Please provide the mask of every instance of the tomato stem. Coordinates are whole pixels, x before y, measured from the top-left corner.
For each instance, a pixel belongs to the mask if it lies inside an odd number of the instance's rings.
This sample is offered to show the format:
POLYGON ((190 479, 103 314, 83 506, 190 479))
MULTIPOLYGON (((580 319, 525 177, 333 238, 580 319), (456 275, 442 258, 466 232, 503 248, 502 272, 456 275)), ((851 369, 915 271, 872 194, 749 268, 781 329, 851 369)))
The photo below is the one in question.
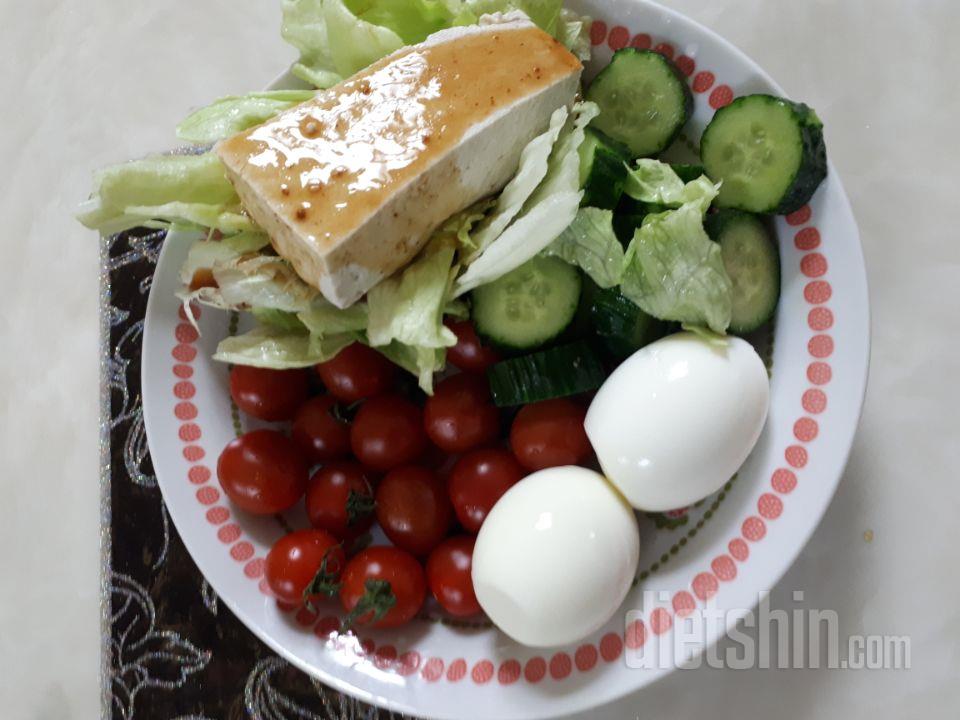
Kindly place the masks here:
POLYGON ((341 584, 337 581, 342 570, 339 562, 335 560, 331 562, 331 550, 340 547, 339 544, 327 549, 317 572, 304 590, 302 598, 305 606, 315 612, 313 601, 317 596, 323 595, 327 597, 333 597, 339 592, 341 584))
POLYGON ((341 625, 341 632, 346 632, 357 622, 362 620, 364 624, 374 624, 383 618, 396 604, 397 600, 388 581, 370 578, 365 581, 365 591, 354 607, 344 618, 341 625), (368 613, 372 615, 367 618, 368 613))
POLYGON ((357 521, 369 516, 373 512, 375 505, 374 498, 370 495, 358 492, 350 488, 346 502, 347 525, 352 525, 357 521))

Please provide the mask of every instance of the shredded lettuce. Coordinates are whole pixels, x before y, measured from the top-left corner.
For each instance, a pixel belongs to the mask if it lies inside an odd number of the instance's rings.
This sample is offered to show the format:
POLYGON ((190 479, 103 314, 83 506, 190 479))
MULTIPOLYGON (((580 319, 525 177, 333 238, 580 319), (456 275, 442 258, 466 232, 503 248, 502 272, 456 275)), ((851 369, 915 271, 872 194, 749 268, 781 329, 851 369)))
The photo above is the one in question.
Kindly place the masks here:
POLYGON ((433 395, 433 379, 435 374, 444 369, 446 356, 446 348, 431 348, 419 346, 410 346, 395 341, 387 345, 374 348, 394 363, 416 376, 421 389, 429 395, 433 395))
POLYGON ((260 324, 264 325, 268 325, 281 330, 301 333, 307 329, 305 325, 301 322, 295 313, 271 308, 252 308, 251 313, 260 324))
POLYGON ((242 256, 227 262, 218 262, 213 265, 212 272, 223 302, 233 308, 268 308, 290 312, 299 312, 309 309, 313 301, 318 295, 318 291, 304 282, 285 259, 273 255, 242 256))
POLYGON ((609 210, 587 207, 579 209, 573 222, 544 250, 544 254, 558 257, 569 263, 580 267, 600 288, 610 288, 620 283, 624 265, 624 250, 612 227, 613 213, 609 210))
POLYGON ((211 104, 192 113, 177 126, 176 133, 178 138, 185 141, 200 144, 209 144, 264 122, 283 110, 310 99, 316 94, 313 90, 277 90, 251 93, 243 96, 231 96, 220 98, 211 104))
POLYGON ((368 323, 368 308, 366 302, 358 302, 345 309, 338 308, 318 295, 313 301, 310 308, 298 314, 298 318, 309 330, 315 336, 321 338, 344 333, 355 333, 364 331, 368 323))
POLYGON ((328 360, 357 339, 353 334, 335 335, 320 339, 313 337, 307 331, 286 329, 273 325, 258 325, 245 334, 226 338, 220 342, 214 355, 215 360, 229 363, 276 369, 288 369, 306 367, 328 360))
POLYGON ((688 183, 683 182, 669 164, 653 159, 642 158, 636 161, 636 167, 632 168, 628 174, 624 191, 628 196, 643 202, 671 207, 678 207, 686 203, 699 203, 704 213, 718 193, 720 187, 715 185, 704 175, 688 183))
POLYGON ((575 11, 564 8, 561 12, 557 35, 557 39, 562 43, 579 59, 584 63, 591 58, 591 45, 590 32, 592 21, 590 17, 578 15, 575 11))

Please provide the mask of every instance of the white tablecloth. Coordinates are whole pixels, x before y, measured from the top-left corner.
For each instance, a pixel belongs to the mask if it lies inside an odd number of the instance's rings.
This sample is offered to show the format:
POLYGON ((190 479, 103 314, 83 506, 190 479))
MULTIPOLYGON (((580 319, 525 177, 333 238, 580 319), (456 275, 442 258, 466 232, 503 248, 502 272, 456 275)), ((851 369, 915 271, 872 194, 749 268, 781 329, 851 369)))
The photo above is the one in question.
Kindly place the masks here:
MULTIPOLYGON (((870 278, 874 336, 871 380, 862 424, 841 489, 808 547, 773 594, 772 606, 793 609, 792 591, 805 591, 804 605, 838 611, 841 634, 910 635, 913 667, 908 671, 738 671, 705 669, 679 672, 609 711, 609 718, 818 718, 956 717, 960 698, 960 572, 957 547, 960 537, 960 243, 957 214, 960 203, 960 41, 960 3, 950 0, 675 0, 672 5, 718 31, 751 55, 794 95, 814 105, 826 123, 829 149, 859 219, 870 278)), ((172 146, 172 128, 187 110, 217 96, 262 87, 294 57, 279 37, 278 0, 30 0, 4 0, 0 14, 0 152, 4 173, 0 198, 0 418, 0 700, 5 718, 90 719, 99 712, 98 459, 98 261, 96 240, 70 219, 95 167, 172 146)))

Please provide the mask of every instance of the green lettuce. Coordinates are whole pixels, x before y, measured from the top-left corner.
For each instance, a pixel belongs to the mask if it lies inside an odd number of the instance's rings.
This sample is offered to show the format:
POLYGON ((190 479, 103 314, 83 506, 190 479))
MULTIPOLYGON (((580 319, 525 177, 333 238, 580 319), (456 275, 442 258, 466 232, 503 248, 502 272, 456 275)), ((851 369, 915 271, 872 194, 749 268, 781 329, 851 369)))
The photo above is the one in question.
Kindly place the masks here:
POLYGON ((338 308, 320 296, 313 300, 310 308, 297 314, 299 321, 304 324, 314 336, 322 338, 343 333, 357 333, 365 330, 368 323, 368 308, 366 302, 358 302, 347 308, 343 309, 338 308))
POLYGON ((280 330, 301 333, 308 328, 299 320, 296 313, 270 308, 252 308, 251 313, 259 324, 271 326, 280 330))
POLYGON ((636 166, 629 171, 624 191, 628 196, 643 202, 671 207, 678 207, 687 203, 697 203, 705 211, 718 193, 719 187, 715 185, 704 175, 688 183, 683 182, 669 164, 653 159, 642 158, 636 161, 636 166))
POLYGON ((306 367, 331 359, 342 349, 356 340, 353 334, 335 335, 320 339, 313 337, 308 331, 287 329, 273 325, 258 325, 247 333, 226 338, 220 342, 214 355, 215 360, 234 364, 277 369, 288 369, 306 367))
POLYGON ((612 227, 613 213, 609 210, 587 207, 579 209, 572 223, 544 250, 544 254, 558 257, 571 264, 580 267, 600 288, 610 288, 620 283, 623 272, 625 255, 623 247, 617 238, 612 227))
POLYGON ((178 139, 199 144, 209 144, 264 122, 281 111, 310 99, 316 94, 313 90, 276 90, 250 93, 244 96, 230 96, 221 98, 209 105, 193 112, 177 126, 176 132, 178 139))

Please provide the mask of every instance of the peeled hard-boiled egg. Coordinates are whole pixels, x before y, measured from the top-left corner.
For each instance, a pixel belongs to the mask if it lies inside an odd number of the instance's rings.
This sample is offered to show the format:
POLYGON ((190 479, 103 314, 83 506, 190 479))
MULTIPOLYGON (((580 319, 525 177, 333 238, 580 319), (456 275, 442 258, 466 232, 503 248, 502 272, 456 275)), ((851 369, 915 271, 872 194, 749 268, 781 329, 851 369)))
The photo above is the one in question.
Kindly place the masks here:
POLYGON ((684 507, 717 491, 734 475, 757 442, 767 415, 770 385, 764 363, 750 344, 737 337, 709 340, 685 331, 659 340, 634 353, 611 374, 596 395, 585 418, 585 429, 605 474, 635 508, 650 511, 662 511, 684 507))
POLYGON ((633 580, 639 556, 639 537, 635 514, 619 494, 601 475, 582 467, 568 466, 541 470, 520 481, 504 494, 489 513, 477 536, 472 559, 472 577, 477 600, 492 621, 509 636, 525 645, 545 647, 575 642, 604 625, 621 604, 633 580))

